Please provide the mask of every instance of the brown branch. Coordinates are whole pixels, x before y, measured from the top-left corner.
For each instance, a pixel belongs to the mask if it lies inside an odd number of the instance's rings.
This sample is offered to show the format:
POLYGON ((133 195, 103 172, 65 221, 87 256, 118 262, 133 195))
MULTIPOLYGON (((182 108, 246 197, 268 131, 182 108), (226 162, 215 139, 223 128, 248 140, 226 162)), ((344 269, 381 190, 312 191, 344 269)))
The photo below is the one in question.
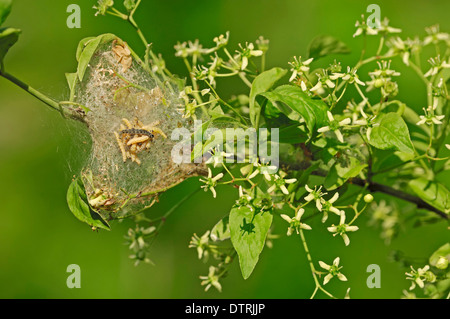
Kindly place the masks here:
MULTIPOLYGON (((386 194, 406 201, 414 204, 420 209, 425 209, 437 214, 444 219, 448 220, 449 216, 444 212, 434 207, 418 197, 402 191, 376 182, 364 180, 359 178, 353 178, 348 181, 352 184, 363 187, 367 185, 368 190, 372 192, 378 192, 386 194)), ((301 164, 281 163, 282 166, 287 167, 287 169, 296 170, 297 169, 303 170, 308 168, 301 164)), ((316 171, 310 174, 323 177, 327 176, 324 172, 316 171)))
MULTIPOLYGON (((368 189, 372 192, 379 192, 390 195, 395 197, 412 203, 416 205, 420 209, 425 209, 435 213, 445 219, 448 219, 448 215, 444 212, 440 210, 429 204, 420 198, 416 196, 410 194, 393 188, 382 184, 371 181, 372 182, 368 182, 368 189)), ((362 186, 366 185, 366 181, 359 178, 352 178, 351 183, 355 185, 362 186)))

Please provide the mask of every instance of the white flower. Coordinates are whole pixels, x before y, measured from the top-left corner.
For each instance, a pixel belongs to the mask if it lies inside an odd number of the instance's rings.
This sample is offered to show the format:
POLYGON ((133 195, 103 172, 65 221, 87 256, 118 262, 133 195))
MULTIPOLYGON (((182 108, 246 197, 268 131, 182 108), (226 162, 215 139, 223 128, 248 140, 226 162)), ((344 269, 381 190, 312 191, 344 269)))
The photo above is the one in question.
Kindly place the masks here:
POLYGON ((255 50, 254 47, 253 43, 246 43, 245 48, 240 44, 239 45, 241 49, 241 51, 236 51, 241 55, 242 59, 241 70, 245 70, 247 68, 248 64, 248 59, 253 56, 259 56, 263 55, 263 51, 261 50, 255 50))
POLYGON ((304 61, 302 61, 300 55, 298 58, 294 56, 294 62, 289 62, 289 63, 292 67, 290 70, 293 72, 288 82, 292 82, 300 73, 300 75, 308 72, 310 68, 309 65, 313 60, 313 58, 308 59, 304 61))
POLYGON ((180 43, 178 42, 174 47, 176 51, 175 55, 176 57, 180 57, 185 58, 189 56, 189 51, 187 46, 187 42, 180 43))
POLYGON ((227 45, 228 44, 230 32, 228 30, 225 35, 225 37, 223 34, 219 36, 214 38, 213 40, 216 44, 216 49, 218 49, 222 47, 227 45))
POLYGON ((275 173, 277 171, 278 167, 274 165, 270 165, 265 163, 259 163, 259 159, 255 159, 253 163, 245 166, 241 168, 241 171, 242 175, 246 175, 250 173, 252 171, 252 167, 256 167, 256 170, 251 173, 251 174, 246 178, 251 179, 255 177, 260 173, 264 176, 267 181, 271 181, 272 179, 271 175, 275 173))
POLYGON ((336 192, 331 199, 327 200, 325 200, 322 198, 321 197, 321 202, 322 206, 320 210, 321 212, 322 210, 323 214, 322 223, 323 223, 327 220, 328 216, 328 212, 331 212, 339 216, 340 214, 340 210, 333 206, 333 204, 339 197, 339 193, 336 192))
POLYGON ((335 120, 331 112, 327 110, 327 114, 329 121, 329 125, 327 126, 322 127, 317 130, 321 133, 326 132, 332 130, 336 135, 339 141, 342 143, 344 142, 343 136, 339 129, 341 127, 345 127, 343 126, 348 125, 351 123, 351 119, 349 118, 339 121, 335 120))
POLYGON ((347 280, 346 276, 341 273, 340 270, 343 266, 339 267, 340 258, 336 257, 333 262, 332 265, 329 265, 323 262, 324 261, 319 261, 319 263, 320 267, 328 271, 328 273, 324 278, 323 285, 326 285, 333 277, 337 276, 339 280, 343 281, 347 281, 347 280))
POLYGON ((351 84, 356 82, 358 84, 362 86, 365 86, 365 83, 359 79, 358 75, 356 74, 357 70, 356 68, 352 68, 352 70, 348 65, 347 70, 347 72, 345 73, 333 73, 330 77, 331 80, 335 80, 339 78, 342 78, 342 80, 347 81, 351 84))
POLYGON ((214 286, 220 293, 222 289, 220 282, 219 281, 220 277, 217 275, 215 275, 217 268, 213 266, 209 266, 209 272, 207 276, 200 276, 198 277, 202 280, 201 284, 202 286, 206 285, 205 290, 206 291, 208 291, 211 286, 214 286))
POLYGON ((386 55, 400 55, 405 65, 409 65, 409 60, 412 52, 419 50, 420 46, 420 42, 417 38, 413 40, 409 39, 404 41, 399 37, 391 37, 387 43, 390 48, 386 55))
POLYGON ((357 27, 357 29, 353 36, 354 37, 358 36, 362 34, 373 35, 377 35, 378 33, 378 31, 374 28, 368 27, 364 19, 364 16, 362 16, 362 22, 358 21, 355 23, 355 27, 357 27))
POLYGON ((358 120, 354 121, 353 125, 354 124, 356 125, 367 126, 366 135, 369 142, 372 130, 373 127, 381 125, 378 123, 374 123, 376 118, 376 114, 375 116, 368 117, 365 113, 361 107, 360 112, 363 118, 363 119, 358 120))
POLYGON ((200 187, 205 189, 205 193, 208 189, 209 190, 212 192, 214 198, 216 198, 216 192, 214 187, 217 185, 217 181, 223 177, 224 175, 223 173, 219 173, 217 176, 213 177, 212 176, 212 172, 210 168, 208 166, 208 177, 206 178, 200 178, 200 181, 206 184, 200 187))
POLYGON ((445 69, 450 68, 450 63, 449 63, 445 61, 441 61, 439 54, 438 56, 434 58, 430 58, 428 61, 431 65, 432 67, 423 75, 426 77, 432 76, 437 74, 437 73, 443 69, 445 69))
POLYGON ((347 234, 345 233, 349 232, 353 232, 358 230, 359 229, 357 226, 353 226, 346 224, 345 223, 346 216, 344 211, 341 211, 340 216, 340 222, 337 226, 333 224, 332 226, 327 228, 328 231, 334 233, 333 236, 335 236, 339 234, 343 239, 346 246, 348 246, 350 242, 350 240, 347 234))
POLYGON ((393 76, 399 76, 401 75, 400 72, 395 71, 390 69, 391 61, 384 61, 384 60, 380 62, 378 60, 377 63, 379 68, 372 72, 369 72, 369 75, 374 75, 372 76, 387 78, 393 76))
POLYGON ((327 71, 325 70, 324 70, 322 75, 319 74, 315 74, 318 76, 318 82, 309 90, 318 94, 322 94, 324 91, 323 87, 333 88, 335 87, 335 83, 332 81, 331 76, 329 76, 327 71))
POLYGON ((427 45, 431 43, 438 44, 439 41, 448 41, 450 38, 449 33, 439 32, 439 25, 435 25, 424 29, 428 32, 428 36, 424 38, 423 45, 427 45))
POLYGON ((343 112, 344 113, 350 115, 351 115, 352 121, 352 122, 354 125, 356 120, 357 121, 361 114, 361 109, 363 109, 367 102, 367 99, 363 99, 360 103, 356 104, 353 100, 349 102, 343 112))
POLYGON ((303 199, 308 202, 309 202, 314 200, 316 204, 317 209, 320 211, 322 211, 322 196, 326 195, 328 193, 323 193, 321 192, 322 186, 320 186, 317 190, 317 186, 314 187, 314 189, 312 189, 307 185, 305 185, 305 189, 310 193, 303 199))
POLYGON ((413 281, 409 290, 413 290, 416 286, 416 283, 420 288, 424 288, 424 282, 431 282, 431 283, 436 281, 436 276, 430 271, 428 270, 430 269, 429 265, 424 266, 426 267, 420 268, 416 271, 411 265, 411 270, 413 270, 409 273, 405 273, 407 277, 408 280, 412 280, 413 281))
POLYGON ((279 188, 285 195, 289 195, 289 192, 285 185, 293 183, 297 181, 296 178, 289 179, 285 179, 277 174, 275 174, 274 184, 266 191, 269 193, 273 192, 276 188, 279 188))
POLYGON ((193 235, 189 244, 189 248, 196 248, 198 256, 198 259, 208 258, 208 250, 210 231, 208 230, 205 234, 200 237, 196 234, 193 235))
POLYGON ((176 51, 175 56, 183 58, 185 58, 189 56, 193 56, 200 57, 201 55, 211 53, 211 50, 207 49, 203 49, 202 45, 200 44, 198 39, 197 38, 194 42, 190 41, 189 42, 177 43, 174 47, 176 51))
POLYGON ((221 150, 220 146, 216 146, 215 148, 210 150, 209 152, 211 155, 211 157, 204 163, 209 164, 213 163, 213 166, 216 167, 219 165, 221 165, 223 162, 224 157, 228 157, 232 155, 233 154, 227 153, 225 153, 225 152, 221 150))
POLYGON ((445 115, 435 115, 432 109, 432 106, 430 109, 430 107, 427 109, 423 108, 425 115, 420 115, 420 121, 417 122, 416 125, 421 125, 425 124, 430 125, 434 124, 438 125, 443 123, 442 120, 443 119, 445 118, 445 115))
POLYGON ((297 210, 296 215, 292 218, 287 215, 283 214, 279 215, 281 217, 290 224, 287 232, 287 236, 289 236, 293 234, 291 233, 295 230, 298 235, 300 230, 300 229, 311 230, 311 227, 308 225, 300 222, 301 218, 303 215, 305 211, 303 208, 301 208, 297 210))

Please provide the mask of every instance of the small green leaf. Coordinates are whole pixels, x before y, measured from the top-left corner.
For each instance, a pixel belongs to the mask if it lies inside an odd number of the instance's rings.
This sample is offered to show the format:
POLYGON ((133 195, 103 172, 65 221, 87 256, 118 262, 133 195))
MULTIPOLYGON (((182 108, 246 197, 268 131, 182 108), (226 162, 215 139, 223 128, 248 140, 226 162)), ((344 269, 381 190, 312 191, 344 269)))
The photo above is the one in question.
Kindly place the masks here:
POLYGON ((67 80, 70 92, 70 99, 68 100, 72 101, 74 100, 75 90, 76 85, 77 81, 77 73, 65 73, 66 79, 67 80))
POLYGON ((87 202, 87 197, 86 193, 81 177, 79 177, 70 184, 67 194, 67 201, 69 208, 76 218, 94 228, 99 228, 103 229, 110 230, 110 228, 106 221, 103 220, 100 215, 93 211, 87 202))
POLYGON ((273 217, 270 211, 260 212, 255 215, 255 209, 252 210, 248 207, 236 207, 231 210, 229 218, 231 239, 233 245, 238 254, 241 271, 244 279, 247 279, 253 271, 259 259, 259 256, 263 249, 265 244, 267 234, 272 223, 272 219, 273 217))
POLYGON ((101 41, 101 37, 98 37, 94 39, 87 42, 83 50, 80 55, 78 64, 77 71, 78 78, 80 82, 82 81, 86 70, 91 59, 93 55, 97 49, 101 41))
POLYGON ((91 37, 81 40, 78 46, 76 56, 77 54, 78 65, 77 69, 78 79, 82 81, 87 68, 92 57, 100 44, 112 41, 112 40, 118 38, 112 34, 103 34, 93 38, 91 37))
POLYGON ((336 164, 332 166, 324 182, 324 187, 328 190, 333 190, 342 185, 350 178, 356 177, 368 165, 362 163, 354 157, 348 157, 348 159, 344 161, 341 161, 336 164))
POLYGON ((316 133, 317 129, 323 126, 327 125, 326 112, 328 108, 322 100, 313 99, 303 92, 299 87, 291 85, 284 85, 278 87, 273 91, 261 93, 260 95, 266 98, 277 108, 290 119, 294 121, 299 121, 303 118, 308 129, 313 136, 316 133))
POLYGON ((79 43, 77 47, 76 54, 76 60, 79 61, 82 53, 87 44, 92 40, 96 38, 97 37, 86 37, 79 41, 79 43))
POLYGON ((439 183, 429 181, 424 178, 420 178, 409 181, 410 188, 422 199, 429 204, 447 214, 450 214, 450 193, 445 186, 439 183))
POLYGON ((440 257, 446 257, 449 261, 450 263, 450 243, 446 243, 435 251, 431 256, 429 259, 429 262, 431 266, 436 266, 436 264, 440 257))
POLYGON ((212 229, 210 234, 210 238, 214 241, 223 241, 229 239, 230 239, 230 231, 229 220, 229 216, 222 218, 212 229))
POLYGON ((379 125, 373 127, 370 137, 369 143, 375 147, 384 150, 392 149, 407 153, 414 153, 414 147, 412 143, 407 125, 399 115, 395 113, 387 113, 381 117, 378 123, 379 125))
POLYGON ((309 58, 317 59, 328 55, 337 54, 348 54, 351 52, 345 43, 339 40, 332 36, 326 35, 321 35, 313 39, 309 46, 309 58))
POLYGON ((287 70, 280 68, 273 68, 266 71, 257 76, 253 81, 249 97, 249 109, 251 124, 255 127, 256 123, 261 111, 261 107, 255 100, 257 95, 261 93, 265 92, 275 85, 275 83, 281 79, 287 72, 287 70))
POLYGON ((3 28, 1 29, 0 30, 0 65, 2 65, 3 61, 4 58, 8 51, 17 41, 21 32, 21 30, 12 28, 3 28))
POLYGON ((12 0, 0 0, 0 26, 2 25, 10 13, 11 11, 12 4, 12 0))

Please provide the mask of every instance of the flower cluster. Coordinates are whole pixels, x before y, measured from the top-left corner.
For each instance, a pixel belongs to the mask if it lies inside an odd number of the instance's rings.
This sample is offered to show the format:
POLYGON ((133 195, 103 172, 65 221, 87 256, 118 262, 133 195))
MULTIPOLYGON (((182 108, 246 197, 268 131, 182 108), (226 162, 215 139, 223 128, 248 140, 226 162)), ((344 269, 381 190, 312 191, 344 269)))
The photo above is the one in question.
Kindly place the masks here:
POLYGON ((153 226, 146 228, 136 225, 135 229, 130 228, 125 238, 129 247, 129 249, 133 251, 133 254, 129 256, 131 260, 135 260, 135 266, 142 262, 151 264, 152 262, 148 256, 148 244, 146 240, 147 237, 154 235, 156 228, 153 226))

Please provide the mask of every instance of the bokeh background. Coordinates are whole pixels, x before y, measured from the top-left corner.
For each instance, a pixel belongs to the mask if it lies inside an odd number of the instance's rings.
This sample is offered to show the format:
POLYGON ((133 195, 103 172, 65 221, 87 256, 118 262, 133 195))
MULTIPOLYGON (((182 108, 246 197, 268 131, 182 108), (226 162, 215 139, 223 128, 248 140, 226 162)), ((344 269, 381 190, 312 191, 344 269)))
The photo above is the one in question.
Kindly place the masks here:
MULTIPOLYGON (((214 200, 210 193, 198 192, 171 215, 153 247, 152 258, 156 265, 133 266, 123 238, 131 222, 114 223, 111 232, 93 232, 70 214, 65 201, 66 191, 73 175, 80 170, 83 160, 80 127, 68 123, 41 103, 4 79, 0 80, 0 298, 305 298, 310 296, 314 285, 300 240, 294 236, 277 240, 272 250, 265 249, 252 276, 246 281, 242 280, 237 261, 223 284, 224 292, 203 292, 198 276, 207 274, 208 266, 198 261, 194 250, 187 247, 193 232, 202 234, 228 212, 237 191, 230 188, 218 188, 219 198, 214 200), (66 284, 66 266, 73 263, 81 266, 81 289, 67 289, 66 284)), ((186 76, 182 63, 174 57, 173 45, 178 41, 198 39, 206 46, 212 45, 212 38, 229 30, 231 34, 231 48, 240 42, 253 41, 261 34, 270 39, 271 47, 267 59, 268 66, 288 67, 287 63, 295 55, 306 55, 308 43, 318 34, 332 34, 347 43, 355 53, 341 58, 343 65, 357 61, 362 44, 361 39, 353 39, 354 23, 373 1, 227 0, 144 0, 135 17, 156 51, 163 53, 169 68, 175 73, 186 76)), ((68 98, 64 73, 76 70, 75 51, 79 40, 85 37, 110 32, 120 36, 139 52, 143 52, 139 38, 128 24, 109 16, 94 17, 93 0, 16 0, 6 24, 23 30, 20 40, 9 53, 5 62, 8 71, 31 85, 57 99, 68 98), (72 3, 80 4, 82 12, 81 29, 67 29, 66 24, 66 7, 72 3)), ((385 245, 377 230, 366 225, 368 218, 362 217, 359 225, 361 230, 351 235, 352 245, 344 247, 342 240, 332 238, 318 219, 312 222, 313 231, 306 234, 314 259, 330 263, 336 256, 340 256, 344 274, 349 278, 349 284, 331 281, 329 289, 342 297, 350 284, 352 298, 398 298, 409 285, 400 266, 388 261, 389 252, 396 248, 413 257, 427 257, 449 238, 444 223, 402 231, 389 247, 385 245), (374 263, 381 266, 381 289, 369 289, 366 285, 366 266, 374 263)), ((390 18, 391 24, 404 30, 402 37, 425 34, 424 27, 439 23, 442 30, 450 31, 450 1, 378 1, 382 15, 390 18)), ((412 107, 420 110, 426 103, 423 86, 413 73, 394 61, 396 68, 406 74, 400 81, 400 98, 412 107)), ((199 186, 197 179, 191 179, 161 196, 161 202, 151 210, 151 214, 160 215, 170 209, 174 203, 199 186)), ((223 94, 228 95, 246 89, 229 82, 222 87, 223 94)), ((275 221, 275 233, 285 233, 286 224, 275 221)), ((369 47, 376 47, 375 39, 369 47)))

